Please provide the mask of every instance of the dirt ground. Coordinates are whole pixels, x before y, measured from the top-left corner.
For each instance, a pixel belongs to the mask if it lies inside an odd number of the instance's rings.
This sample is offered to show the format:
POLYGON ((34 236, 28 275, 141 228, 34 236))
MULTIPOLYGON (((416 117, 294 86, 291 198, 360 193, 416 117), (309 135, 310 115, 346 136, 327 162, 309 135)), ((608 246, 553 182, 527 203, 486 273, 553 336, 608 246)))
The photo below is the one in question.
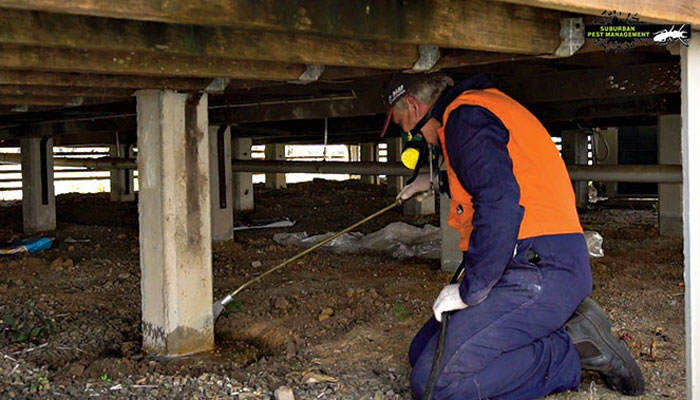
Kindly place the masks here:
MULTIPOLYGON (((413 335, 430 315, 432 302, 451 274, 439 271, 437 262, 418 259, 398 261, 383 253, 340 255, 324 250, 310 254, 240 293, 234 305, 216 323, 217 348, 212 352, 175 360, 157 358, 141 352, 138 220, 136 205, 110 203, 108 194, 59 196, 57 202, 58 229, 51 234, 57 239, 52 249, 32 255, 1 257, 0 267, 0 398, 194 398, 271 399, 276 388, 289 385, 298 399, 409 399, 407 349, 413 335)), ((604 237, 605 257, 591 261, 595 280, 593 297, 610 313, 615 333, 625 340, 640 364, 647 380, 647 399, 681 399, 685 397, 683 265, 681 240, 658 237, 654 209, 598 209, 581 214, 585 228, 599 231, 604 237)), ((256 211, 237 215, 237 221, 246 222, 264 218, 289 217, 299 222, 289 229, 237 231, 235 241, 213 244, 214 296, 218 300, 231 289, 301 250, 273 242, 273 233, 306 231, 309 235, 338 230, 389 204, 393 199, 384 186, 368 186, 355 181, 335 182, 317 180, 311 183, 295 184, 282 191, 255 189, 256 211)), ((579 391, 547 397, 551 399, 622 399, 606 389, 596 374, 585 374, 579 391)), ((0 207, 0 239, 21 238, 21 204, 0 207)), ((357 230, 368 234, 398 220, 421 226, 426 223, 437 224, 437 217, 405 217, 396 209, 357 230)))

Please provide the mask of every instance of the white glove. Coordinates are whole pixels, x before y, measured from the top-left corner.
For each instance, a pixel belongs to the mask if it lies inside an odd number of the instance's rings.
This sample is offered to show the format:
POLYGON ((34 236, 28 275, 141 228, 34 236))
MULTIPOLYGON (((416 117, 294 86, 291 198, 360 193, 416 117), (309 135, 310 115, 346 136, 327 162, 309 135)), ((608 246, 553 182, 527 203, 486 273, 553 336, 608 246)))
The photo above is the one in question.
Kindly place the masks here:
POLYGON ((438 322, 441 322, 443 312, 446 312, 464 309, 468 307, 462 300, 459 291, 459 283, 455 284, 451 284, 444 287, 434 303, 433 306, 434 315, 438 322))
MULTIPOLYGON (((416 178, 411 184, 404 186, 404 187, 397 196, 396 199, 397 200, 405 201, 419 194, 426 194, 426 195, 417 200, 422 201, 426 196, 427 198, 427 194, 431 189, 431 184, 430 173, 420 173, 416 178)), ((432 181, 437 182, 437 178, 432 181)))

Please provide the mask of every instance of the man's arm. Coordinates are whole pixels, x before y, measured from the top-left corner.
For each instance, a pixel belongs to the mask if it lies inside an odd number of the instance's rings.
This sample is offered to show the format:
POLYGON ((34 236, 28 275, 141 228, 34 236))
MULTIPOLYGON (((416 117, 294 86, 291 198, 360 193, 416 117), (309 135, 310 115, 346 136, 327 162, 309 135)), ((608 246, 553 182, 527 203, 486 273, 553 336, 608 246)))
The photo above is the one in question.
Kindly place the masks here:
POLYGON ((451 164, 461 184, 472 196, 474 212, 472 223, 473 227, 469 242, 469 249, 464 254, 465 276, 459 287, 461 298, 469 306, 476 305, 483 301, 500 278, 513 255, 524 210, 519 204, 520 198, 520 188, 512 171, 512 162, 507 149, 509 133, 498 118, 486 109, 474 106, 462 106, 452 112, 445 128, 445 146, 451 164))

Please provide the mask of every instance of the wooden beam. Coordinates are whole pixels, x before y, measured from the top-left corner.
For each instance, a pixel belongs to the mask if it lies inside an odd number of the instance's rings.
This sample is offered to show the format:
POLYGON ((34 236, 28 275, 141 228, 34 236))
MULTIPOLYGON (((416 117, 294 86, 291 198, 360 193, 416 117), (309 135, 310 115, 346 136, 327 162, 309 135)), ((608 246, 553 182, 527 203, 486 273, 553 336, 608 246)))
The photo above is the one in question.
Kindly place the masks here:
POLYGON ((239 30, 228 28, 169 24, 157 22, 137 21, 15 10, 4 10, 0 15, 0 43, 34 46, 75 48, 92 50, 176 54, 227 59, 273 61, 291 63, 312 63, 341 66, 353 66, 392 69, 404 69, 412 67, 418 58, 418 46, 409 44, 405 45, 378 41, 363 41, 303 34, 239 30))
POLYGON ((287 120, 359 116, 386 112, 379 92, 374 92, 360 94, 358 98, 330 98, 306 99, 302 101, 288 101, 271 104, 260 103, 243 105, 239 107, 231 107, 212 109, 209 114, 210 122, 215 124, 228 123, 242 123, 287 120))
POLYGON ((80 134, 88 132, 111 132, 113 137, 116 132, 136 132, 136 119, 134 114, 130 116, 94 119, 85 119, 69 121, 50 121, 25 125, 17 125, 8 127, 0 128, 0 139, 13 139, 30 136, 60 136, 65 135, 80 134))
POLYGON ((626 97, 634 97, 659 94, 680 93, 680 66, 677 62, 629 66, 620 66, 612 68, 573 70, 544 74, 536 76, 517 76, 494 79, 494 85, 520 102, 526 103, 564 101, 626 97))
POLYGON ((71 100, 70 96, 51 97, 49 96, 34 96, 12 95, 0 95, 0 105, 23 106, 58 106, 63 107, 71 100))
MULTIPOLYGON (((207 58, 170 54, 142 53, 111 51, 107 52, 73 49, 46 48, 0 44, 0 68, 109 74, 146 75, 180 77, 221 77, 235 79, 296 81, 306 69, 305 65, 258 61, 242 61, 229 59, 207 58)), ((343 67, 329 67, 324 70, 322 78, 330 80, 376 75, 381 70, 343 67)))
MULTIPOLYGON (((626 98, 664 94, 679 93, 679 65, 674 62, 633 66, 623 66, 610 69, 571 70, 534 76, 495 77, 495 86, 522 103, 555 102, 567 102, 588 99, 596 99, 601 103, 600 99, 626 98)), ((382 114, 386 111, 379 92, 381 84, 377 83, 374 90, 368 89, 356 92, 358 97, 324 98, 269 102, 263 102, 224 106, 210 110, 210 121, 217 123, 240 123, 358 116, 372 114, 382 114)), ((554 109, 563 110, 560 104, 551 104, 554 109)), ((633 101, 626 102, 634 105, 633 101)))
POLYGON ((7 85, 53 86, 86 88, 145 89, 167 89, 187 91, 197 91, 206 88, 213 80, 208 78, 188 78, 152 77, 121 75, 114 75, 52 72, 5 70, 0 70, 0 84, 7 85))
POLYGON ((225 26, 239 29, 314 34, 331 37, 413 44, 430 44, 442 47, 528 54, 551 54, 559 45, 560 18, 568 15, 560 12, 482 0, 463 1, 437 0, 429 2, 414 2, 371 0, 364 2, 340 0, 238 0, 216 1, 166 0, 118 0, 0 0, 0 7, 147 21, 212 26, 225 26))
POLYGON ((658 115, 669 114, 678 114, 680 110, 680 94, 671 94, 659 96, 644 96, 635 98, 595 99, 590 99, 578 101, 546 103, 524 104, 541 122, 546 124, 559 122, 593 120, 618 117, 658 115))
POLYGON ((112 100, 116 98, 122 99, 130 97, 133 93, 133 89, 118 89, 96 88, 80 88, 64 87, 42 86, 16 85, 4 85, 0 84, 0 96, 4 96, 8 95, 15 96, 28 96, 39 97, 43 96, 52 97, 58 97, 62 96, 73 97, 77 96, 101 99, 108 99, 112 100))
MULTIPOLYGON (((633 117, 643 117, 680 112, 680 94, 658 96, 644 96, 631 99, 623 98, 590 100, 566 102, 524 104, 545 124, 568 123, 572 121, 590 121, 594 124, 600 120, 604 124, 612 118, 633 117)), ((20 119, 25 116, 21 114, 13 116, 16 121, 14 125, 0 128, 0 140, 16 139, 23 136, 39 136, 50 134, 56 137, 68 135, 72 138, 66 138, 66 143, 80 144, 82 139, 92 144, 102 143, 108 144, 113 142, 114 132, 127 133, 131 134, 136 131, 134 112, 124 108, 122 116, 99 118, 85 118, 69 121, 48 121, 40 123, 31 123, 31 117, 26 120, 20 119)), ((322 137, 322 119, 315 120, 244 124, 232 128, 232 135, 259 138, 263 138, 261 142, 319 142, 322 137)), ((331 138, 333 142, 359 138, 366 140, 373 140, 377 138, 384 120, 384 114, 375 114, 345 118, 334 118, 329 124, 331 138)), ((58 117, 66 110, 48 111, 58 117)))
POLYGON ((700 3, 695 0, 673 0, 669 1, 641 0, 632 1, 626 0, 497 0, 502 2, 540 8, 573 12, 592 15, 600 15, 605 11, 617 11, 625 16, 629 13, 636 14, 641 21, 647 22, 700 24, 700 3))

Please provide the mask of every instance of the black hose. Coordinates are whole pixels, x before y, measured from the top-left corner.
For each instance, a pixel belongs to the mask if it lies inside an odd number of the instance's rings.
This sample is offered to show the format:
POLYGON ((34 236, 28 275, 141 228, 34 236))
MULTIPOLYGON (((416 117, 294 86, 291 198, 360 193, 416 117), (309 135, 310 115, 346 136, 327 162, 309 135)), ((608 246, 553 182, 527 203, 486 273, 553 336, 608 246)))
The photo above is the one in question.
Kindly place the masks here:
POLYGON ((439 370, 439 365, 441 361, 447 330, 447 323, 451 314, 448 312, 443 312, 441 324, 436 351, 434 356, 430 374, 423 398, 425 400, 430 400, 433 392, 439 370))
MULTIPOLYGON (((434 356, 431 370, 423 397, 423 400, 431 400, 432 395, 439 371, 447 330, 447 324, 451 314, 450 312, 443 312, 436 350, 434 356)), ((450 284, 454 284, 458 282, 464 268, 464 262, 462 262, 453 275, 452 279, 450 280, 450 284)))

